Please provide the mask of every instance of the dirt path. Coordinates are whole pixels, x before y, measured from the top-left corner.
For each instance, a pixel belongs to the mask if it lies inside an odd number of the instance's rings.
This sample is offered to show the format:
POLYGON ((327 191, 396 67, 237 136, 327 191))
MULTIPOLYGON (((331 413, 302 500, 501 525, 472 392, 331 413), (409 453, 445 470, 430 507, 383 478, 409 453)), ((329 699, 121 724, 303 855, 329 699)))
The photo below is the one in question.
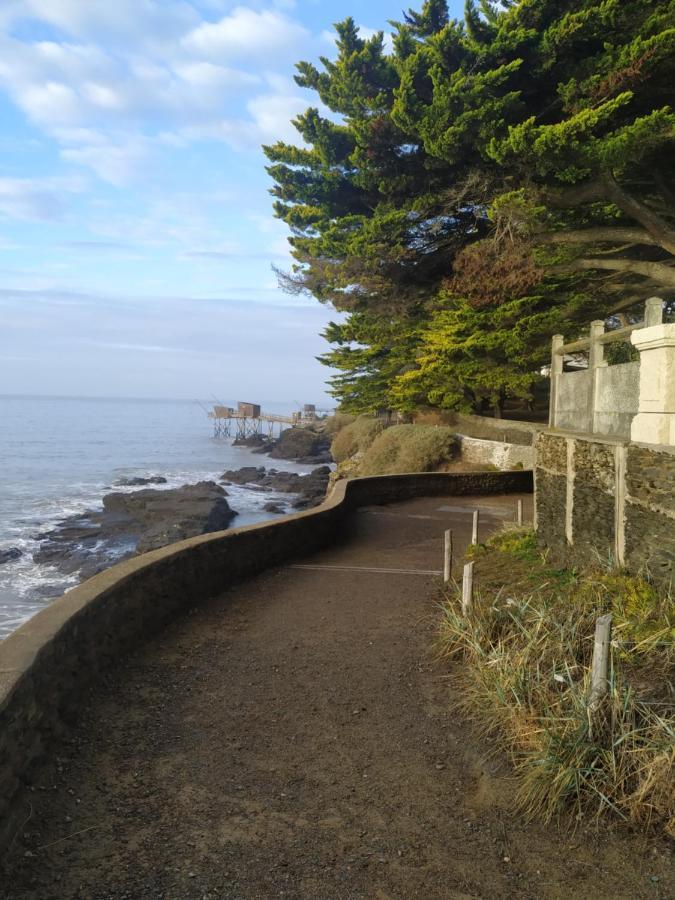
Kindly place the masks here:
POLYGON ((601 839, 586 830, 560 835, 552 828, 523 824, 513 812, 508 772, 484 761, 488 751, 449 710, 449 690, 432 656, 437 578, 412 574, 386 574, 323 566, 438 570, 443 528, 453 526, 458 554, 467 540, 471 506, 482 506, 484 534, 513 512, 516 498, 431 499, 360 511, 343 545, 301 561, 312 568, 278 568, 242 585, 176 623, 119 670, 92 696, 73 741, 62 748, 57 768, 32 793, 32 815, 14 849, 1 896, 5 898, 172 898, 307 898, 325 900, 361 898, 664 898, 670 895, 668 849, 661 843, 620 834, 601 839))

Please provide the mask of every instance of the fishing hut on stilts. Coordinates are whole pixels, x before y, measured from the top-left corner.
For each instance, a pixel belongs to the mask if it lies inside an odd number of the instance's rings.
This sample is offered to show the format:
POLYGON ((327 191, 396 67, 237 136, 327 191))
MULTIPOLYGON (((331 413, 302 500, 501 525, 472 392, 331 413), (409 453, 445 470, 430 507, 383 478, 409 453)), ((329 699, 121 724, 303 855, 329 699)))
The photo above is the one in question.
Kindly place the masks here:
POLYGON ((245 402, 239 402, 236 409, 231 407, 220 404, 214 405, 212 410, 208 414, 209 418, 213 420, 214 437, 233 437, 241 439, 260 434, 273 438, 276 430, 280 433, 283 428, 310 424, 317 420, 316 407, 312 404, 305 404, 302 410, 288 415, 282 415, 262 412, 260 404, 245 402))

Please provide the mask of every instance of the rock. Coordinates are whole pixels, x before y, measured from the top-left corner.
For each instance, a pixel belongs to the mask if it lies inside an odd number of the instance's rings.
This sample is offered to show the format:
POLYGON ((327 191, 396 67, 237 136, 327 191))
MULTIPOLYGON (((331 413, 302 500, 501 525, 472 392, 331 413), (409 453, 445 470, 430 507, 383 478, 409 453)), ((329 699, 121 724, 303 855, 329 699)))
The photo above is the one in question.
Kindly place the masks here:
POLYGON ((307 459, 319 459, 319 461, 331 461, 330 452, 330 440, 328 436, 322 433, 318 433, 308 428, 294 427, 283 431, 270 453, 271 458, 287 459, 299 461, 307 459), (323 459, 327 453, 327 460, 323 459))
POLYGON ((164 476, 154 475, 153 476, 143 477, 139 476, 127 477, 121 477, 113 483, 113 486, 119 487, 142 486, 153 484, 166 484, 167 480, 164 476))
POLYGON ((224 489, 214 482, 202 482, 174 489, 158 490, 147 488, 132 492, 114 492, 103 497, 103 511, 92 511, 65 519, 50 531, 37 537, 43 542, 33 556, 35 562, 54 566, 64 574, 78 573, 83 578, 92 576, 117 561, 193 536, 225 529, 237 514, 227 503, 224 489))
POLYGON ((270 501, 263 506, 263 510, 269 512, 279 514, 286 513, 286 508, 282 504, 278 502, 270 501))
POLYGON ((257 450, 257 452, 267 452, 274 444, 274 440, 262 434, 258 433, 244 437, 237 437, 233 442, 233 446, 243 446, 257 450))
POLYGON ((0 550, 0 565, 4 564, 8 562, 15 561, 23 556, 23 552, 18 548, 14 547, 7 548, 9 549, 0 550))
POLYGON ((227 484, 243 485, 260 483, 265 476, 266 472, 264 467, 247 466, 236 470, 229 470, 223 473, 220 480, 227 484))
POLYGON ((115 530, 135 531, 139 533, 137 550, 141 553, 197 535, 226 529, 236 513, 229 507, 222 488, 214 482, 202 482, 192 485, 186 485, 173 490, 161 491, 149 489, 128 493, 117 493, 106 495, 103 500, 104 507, 103 526, 115 530))

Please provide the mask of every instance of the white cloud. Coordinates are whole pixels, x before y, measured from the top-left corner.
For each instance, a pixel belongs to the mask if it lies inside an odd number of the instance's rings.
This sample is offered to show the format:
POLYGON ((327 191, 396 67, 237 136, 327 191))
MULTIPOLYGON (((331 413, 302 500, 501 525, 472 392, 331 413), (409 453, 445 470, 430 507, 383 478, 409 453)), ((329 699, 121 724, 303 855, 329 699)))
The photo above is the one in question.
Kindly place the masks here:
POLYGON ((33 178, 29 179, 4 177, 0 179, 0 214, 14 218, 38 221, 58 221, 64 217, 67 207, 67 196, 84 190, 85 185, 82 179, 72 178, 33 178))
POLYGON ((187 49, 205 57, 226 60, 260 58, 268 64, 276 57, 285 57, 295 54, 311 40, 311 35, 305 27, 279 12, 271 10, 256 11, 240 5, 217 22, 204 22, 185 37, 184 44, 187 49))
POLYGON ((261 10, 239 5, 213 23, 202 18, 190 3, 173 0, 119 0, 28 0, 13 7, 15 20, 29 16, 63 31, 68 38, 34 41, 21 39, 0 24, 0 83, 34 125, 61 144, 61 156, 67 162, 92 169, 100 178, 119 186, 148 171, 146 164, 159 145, 182 147, 199 140, 223 140, 239 151, 276 139, 299 140, 289 121, 307 106, 307 100, 287 75, 281 76, 273 70, 278 63, 287 74, 293 61, 310 53, 315 42, 308 30, 287 13, 295 4, 281 1, 261 10), (123 33, 127 40, 114 43, 123 33), (263 63, 267 75, 259 73, 263 63))
POLYGON ((62 150, 61 155, 66 161, 91 168, 102 180, 119 187, 126 185, 138 174, 140 165, 147 157, 141 146, 122 146, 110 144, 97 146, 87 146, 62 150))

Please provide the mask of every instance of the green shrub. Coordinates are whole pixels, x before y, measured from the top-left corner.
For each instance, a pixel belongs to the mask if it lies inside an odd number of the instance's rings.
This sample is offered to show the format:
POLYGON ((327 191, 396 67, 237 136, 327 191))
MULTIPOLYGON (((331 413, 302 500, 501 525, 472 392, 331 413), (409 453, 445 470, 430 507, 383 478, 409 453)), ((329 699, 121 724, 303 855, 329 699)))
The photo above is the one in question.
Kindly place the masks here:
POLYGON ((448 427, 417 425, 398 425, 383 431, 372 443, 365 453, 361 465, 361 475, 368 475, 427 472, 437 469, 439 465, 453 458, 457 451, 458 441, 454 431, 448 427))
POLYGON ((382 422, 372 417, 362 415, 338 431, 331 446, 331 452, 336 462, 340 463, 352 457, 358 452, 363 453, 368 449, 378 435, 382 432, 383 426, 382 422))

